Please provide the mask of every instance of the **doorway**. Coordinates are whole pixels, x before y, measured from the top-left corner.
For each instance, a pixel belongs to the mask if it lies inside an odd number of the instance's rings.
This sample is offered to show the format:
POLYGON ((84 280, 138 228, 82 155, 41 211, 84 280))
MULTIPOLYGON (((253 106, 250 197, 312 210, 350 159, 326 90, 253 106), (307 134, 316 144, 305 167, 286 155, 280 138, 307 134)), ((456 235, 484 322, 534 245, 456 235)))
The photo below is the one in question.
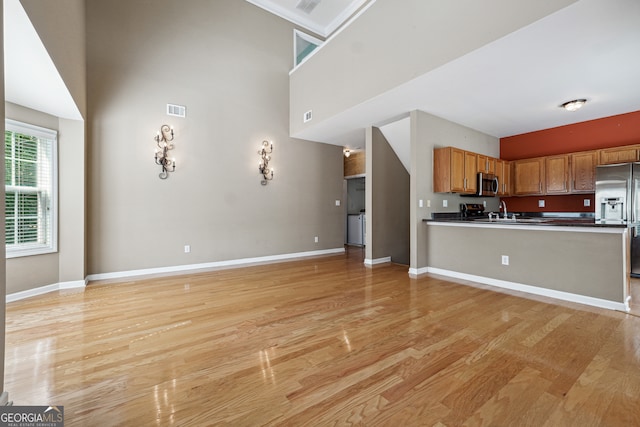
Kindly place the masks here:
POLYGON ((364 247, 366 244, 366 223, 365 200, 366 183, 364 176, 346 178, 346 207, 345 212, 346 216, 345 221, 345 244, 348 245, 364 247))

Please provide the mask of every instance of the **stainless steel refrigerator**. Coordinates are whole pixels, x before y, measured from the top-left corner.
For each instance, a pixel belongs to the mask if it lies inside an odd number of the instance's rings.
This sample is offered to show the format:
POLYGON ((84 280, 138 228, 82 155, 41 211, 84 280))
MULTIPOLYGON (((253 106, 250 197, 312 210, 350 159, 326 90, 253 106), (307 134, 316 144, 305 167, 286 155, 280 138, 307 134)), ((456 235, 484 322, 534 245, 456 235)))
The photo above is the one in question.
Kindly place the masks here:
POLYGON ((631 276, 640 277, 640 163, 627 163, 622 164, 597 166, 596 171, 595 222, 618 224, 625 224, 630 228, 631 238, 630 252, 631 258, 631 276))

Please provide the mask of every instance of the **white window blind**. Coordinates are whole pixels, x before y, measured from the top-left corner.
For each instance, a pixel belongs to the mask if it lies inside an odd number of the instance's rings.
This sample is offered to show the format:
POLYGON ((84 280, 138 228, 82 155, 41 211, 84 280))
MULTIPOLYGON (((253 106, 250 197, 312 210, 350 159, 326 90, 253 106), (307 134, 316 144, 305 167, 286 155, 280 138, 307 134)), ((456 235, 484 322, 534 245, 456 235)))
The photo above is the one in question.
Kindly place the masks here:
POLYGON ((47 253, 57 251, 57 178, 57 135, 55 131, 6 119, 5 142, 5 229, 7 258, 47 253))

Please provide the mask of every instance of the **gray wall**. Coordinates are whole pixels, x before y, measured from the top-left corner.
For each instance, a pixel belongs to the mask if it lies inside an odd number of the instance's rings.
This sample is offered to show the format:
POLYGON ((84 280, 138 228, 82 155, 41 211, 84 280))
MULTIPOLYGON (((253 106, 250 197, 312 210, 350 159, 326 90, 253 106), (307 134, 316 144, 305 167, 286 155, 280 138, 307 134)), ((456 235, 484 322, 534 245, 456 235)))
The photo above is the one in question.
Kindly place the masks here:
POLYGON ((292 25, 247 2, 232 0, 190 0, 188 5, 174 1, 88 0, 87 4, 88 88, 89 97, 88 274, 182 265, 343 247, 344 206, 336 207, 334 201, 342 199, 342 148, 292 139, 288 135, 288 71, 293 67, 292 25), (166 180, 160 180, 153 158, 155 133, 163 123, 175 126, 176 171, 166 180), (257 149, 263 139, 274 140, 273 165, 276 177, 266 186, 260 186, 257 149), (187 106, 187 119, 167 117, 164 111, 168 102, 187 106), (191 245, 191 254, 185 254, 182 247, 191 245))
POLYGON ((409 175, 381 131, 377 128, 369 128, 367 132, 366 149, 367 167, 366 177, 368 185, 366 197, 367 203, 367 235, 366 258, 372 260, 391 257, 392 262, 403 264, 409 264, 409 204, 410 186, 409 175))
POLYGON ((498 211, 498 198, 466 198, 456 194, 433 193, 433 149, 439 147, 453 146, 458 148, 494 157, 499 157, 499 140, 494 137, 432 115, 419 111, 414 111, 410 113, 411 165, 411 176, 410 227, 411 255, 410 266, 413 270, 427 267, 427 256, 428 252, 427 243, 428 238, 426 225, 421 220, 430 219, 433 212, 458 212, 460 203, 479 203, 486 202, 488 211, 498 211), (423 200, 424 204, 422 208, 419 207, 419 200, 423 200), (448 202, 448 207, 443 207, 443 200, 448 202))
POLYGON ((365 191, 366 185, 364 176, 359 178, 354 178, 346 180, 347 182, 347 212, 350 214, 358 214, 366 207, 365 200, 365 191))
POLYGON ((506 228, 451 227, 432 224, 427 226, 429 230, 428 251, 428 265, 432 267, 463 273, 593 297, 620 303, 624 302, 623 294, 626 281, 624 265, 625 259, 623 251, 626 246, 626 236, 618 234, 595 233, 571 231, 547 231, 543 225, 533 230, 506 228), (501 265, 501 255, 509 255, 509 266, 501 265))
POLYGON ((292 136, 307 127, 316 125, 322 121, 426 73, 440 66, 575 2, 577 0, 543 0, 539 1, 519 0, 459 0, 451 3, 439 0, 378 0, 353 23, 320 49, 292 74, 290 79, 291 95, 290 123, 292 136), (313 122, 303 123, 303 112, 313 109, 313 122), (456 21, 455 27, 448 24, 456 21))

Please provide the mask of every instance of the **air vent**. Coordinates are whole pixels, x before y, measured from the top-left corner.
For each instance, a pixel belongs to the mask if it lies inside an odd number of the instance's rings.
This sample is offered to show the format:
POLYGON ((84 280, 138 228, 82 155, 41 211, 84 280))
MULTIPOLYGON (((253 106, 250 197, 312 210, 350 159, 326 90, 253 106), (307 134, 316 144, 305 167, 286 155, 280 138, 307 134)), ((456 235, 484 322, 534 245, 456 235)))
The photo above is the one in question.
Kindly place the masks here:
POLYGON ((167 104, 167 115, 179 117, 183 117, 182 118, 186 117, 186 108, 187 107, 173 104, 167 104))
POLYGON ((310 111, 305 112, 303 116, 303 121, 304 123, 308 122, 312 120, 312 110, 308 110, 310 111))
POLYGON ((310 14, 320 2, 322 0, 301 0, 297 3, 296 8, 306 13, 306 14, 310 14))

